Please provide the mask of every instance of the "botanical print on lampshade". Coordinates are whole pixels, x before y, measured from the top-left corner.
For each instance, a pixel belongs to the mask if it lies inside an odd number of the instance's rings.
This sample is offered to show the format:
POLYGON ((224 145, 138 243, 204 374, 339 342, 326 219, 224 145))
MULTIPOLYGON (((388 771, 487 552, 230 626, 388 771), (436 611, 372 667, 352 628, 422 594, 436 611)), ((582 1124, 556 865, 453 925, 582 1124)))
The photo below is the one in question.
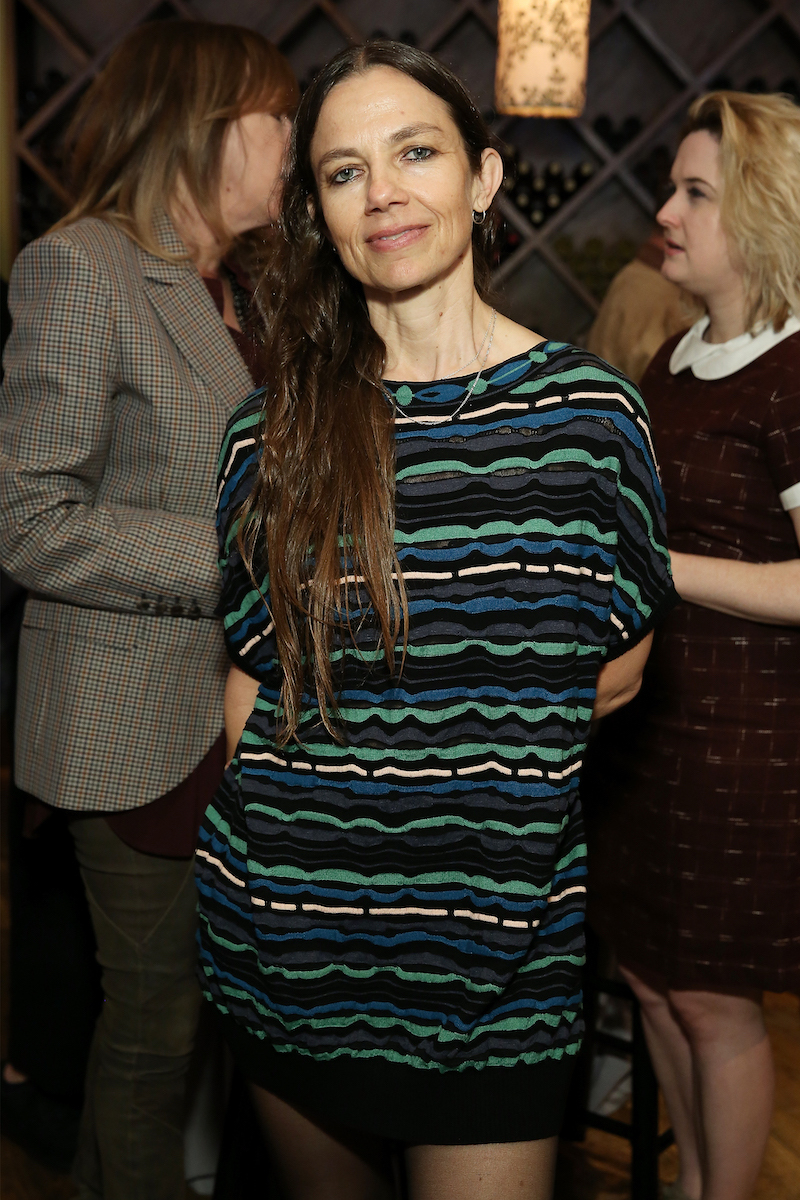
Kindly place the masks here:
POLYGON ((513 115, 555 117, 575 117, 582 112, 585 100, 590 0, 499 0, 498 41, 495 94, 497 111, 513 115))

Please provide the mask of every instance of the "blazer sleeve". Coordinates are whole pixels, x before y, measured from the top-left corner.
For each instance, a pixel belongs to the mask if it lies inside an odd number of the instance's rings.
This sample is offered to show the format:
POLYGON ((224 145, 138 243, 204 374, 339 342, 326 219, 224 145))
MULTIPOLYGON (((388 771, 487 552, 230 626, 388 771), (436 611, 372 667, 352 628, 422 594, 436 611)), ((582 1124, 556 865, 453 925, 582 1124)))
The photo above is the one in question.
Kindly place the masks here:
POLYGON ((56 236, 37 240, 22 252, 12 272, 10 297, 13 325, 5 356, 5 375, 0 402, 0 562, 10 575, 31 590, 54 599, 101 609, 178 616, 213 617, 219 594, 213 522, 177 513, 108 503, 98 497, 112 440, 121 356, 118 333, 101 265, 83 248, 56 236))

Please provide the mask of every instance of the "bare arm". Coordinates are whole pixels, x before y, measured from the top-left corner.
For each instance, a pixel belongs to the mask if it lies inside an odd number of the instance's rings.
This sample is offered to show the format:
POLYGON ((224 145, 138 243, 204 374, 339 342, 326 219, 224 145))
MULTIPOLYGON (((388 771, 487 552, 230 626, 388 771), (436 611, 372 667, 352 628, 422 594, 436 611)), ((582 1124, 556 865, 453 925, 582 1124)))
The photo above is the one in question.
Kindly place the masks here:
POLYGON ((232 664, 227 677, 224 700, 224 717, 226 736, 226 762, 230 762, 240 740, 247 721, 254 707, 259 687, 258 682, 232 664))
POLYGON ((603 666, 598 674, 596 695, 592 715, 593 720, 603 717, 631 701, 640 689, 644 667, 649 654, 653 636, 652 631, 629 651, 603 666))
MULTIPOLYGON (((800 625, 800 558, 771 563, 751 563, 673 552, 671 556, 674 581, 677 591, 684 600, 716 611, 762 623, 781 625, 800 625)), ((800 542, 800 508, 789 510, 800 542)))

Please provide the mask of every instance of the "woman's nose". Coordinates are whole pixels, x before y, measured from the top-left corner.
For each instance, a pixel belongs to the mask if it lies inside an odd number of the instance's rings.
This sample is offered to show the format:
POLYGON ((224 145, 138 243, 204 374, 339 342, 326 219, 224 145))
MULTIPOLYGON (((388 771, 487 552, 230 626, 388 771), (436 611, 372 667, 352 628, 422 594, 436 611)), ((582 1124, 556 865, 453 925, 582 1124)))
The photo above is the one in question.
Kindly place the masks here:
POLYGON ((383 210, 393 203, 403 203, 408 198, 405 192, 396 176, 395 172, 388 168, 381 168, 370 171, 369 183, 366 196, 367 211, 383 210))
POLYGON ((676 210, 675 195, 672 195, 665 203, 657 213, 655 219, 659 225, 668 227, 677 225, 677 215, 676 210))

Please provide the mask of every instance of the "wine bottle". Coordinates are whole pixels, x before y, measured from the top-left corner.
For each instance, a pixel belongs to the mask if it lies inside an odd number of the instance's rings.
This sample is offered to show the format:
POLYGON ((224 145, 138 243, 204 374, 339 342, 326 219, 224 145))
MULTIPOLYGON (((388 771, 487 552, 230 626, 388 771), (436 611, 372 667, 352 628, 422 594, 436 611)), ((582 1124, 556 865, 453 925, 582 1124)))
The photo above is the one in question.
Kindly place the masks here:
POLYGON ((538 230, 545 222, 547 218, 547 214, 541 203, 537 201, 532 207, 528 215, 528 219, 531 225, 538 230))
POLYGON ((595 175, 596 169, 593 163, 587 160, 583 160, 575 169, 572 177, 579 189, 595 175))
POLYGON ((610 117, 606 114, 601 114, 593 121, 593 128, 595 132, 605 143, 613 149, 616 138, 614 125, 610 117))
POLYGON ((560 162, 553 160, 547 164, 544 174, 545 180, 549 188, 554 188, 560 190, 564 175, 564 171, 560 162))
POLYGON ((618 138, 620 145, 620 149, 626 145, 636 137, 642 131, 642 122, 637 116, 629 116, 623 123, 619 131, 618 138))
POLYGON ((561 207, 562 201, 562 196, 560 190, 556 188, 549 188, 546 193, 545 202, 546 210, 550 216, 561 207))
POLYGON ((524 186, 517 185, 513 195, 513 199, 516 206, 519 211, 526 215, 530 212, 532 205, 532 197, 529 189, 524 186))

